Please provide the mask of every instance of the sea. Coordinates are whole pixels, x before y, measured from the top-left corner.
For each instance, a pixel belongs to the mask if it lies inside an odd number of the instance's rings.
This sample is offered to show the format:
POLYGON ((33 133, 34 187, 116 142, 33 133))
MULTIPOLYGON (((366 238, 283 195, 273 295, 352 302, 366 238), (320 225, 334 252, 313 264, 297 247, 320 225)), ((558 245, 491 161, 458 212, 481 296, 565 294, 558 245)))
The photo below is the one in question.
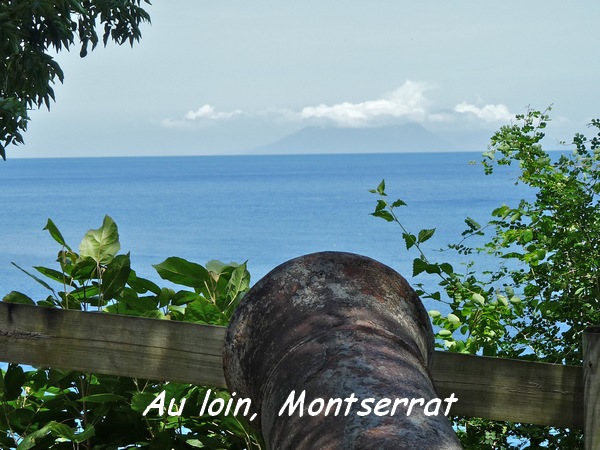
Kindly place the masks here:
MULTIPOLYGON (((241 263, 246 261, 254 283, 278 265, 297 256, 322 251, 344 251, 368 256, 392 267, 411 283, 424 282, 435 288, 436 277, 412 279, 412 261, 418 254, 406 250, 400 226, 372 216, 378 197, 370 192, 384 179, 389 200, 401 199, 408 205, 396 211, 406 229, 414 233, 423 228, 436 228, 436 234, 423 246, 432 260, 447 261, 458 267, 468 262, 458 255, 439 251, 448 244, 459 241, 468 216, 482 224, 489 220, 491 211, 502 204, 516 205, 521 198, 531 194, 522 185, 515 185, 518 167, 508 167, 490 176, 484 176, 480 154, 471 152, 440 153, 342 154, 164 157, 12 159, 0 163, 0 298, 15 289, 39 301, 51 292, 11 264, 16 264, 35 274, 35 266, 58 268, 56 258, 60 247, 43 228, 50 217, 71 247, 76 249, 87 230, 99 228, 106 214, 118 224, 122 253, 131 252, 132 268, 140 275, 166 286, 152 266, 171 256, 178 256, 202 264, 212 260, 241 263)), ((439 309, 436 304, 425 304, 428 309, 439 309)))

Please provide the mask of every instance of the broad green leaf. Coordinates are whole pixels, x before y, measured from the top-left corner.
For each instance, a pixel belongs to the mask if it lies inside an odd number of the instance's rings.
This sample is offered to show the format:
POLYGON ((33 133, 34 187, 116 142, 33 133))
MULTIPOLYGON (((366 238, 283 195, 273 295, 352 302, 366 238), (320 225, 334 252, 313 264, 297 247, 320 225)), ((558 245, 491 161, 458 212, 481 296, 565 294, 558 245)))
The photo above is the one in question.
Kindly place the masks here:
POLYGON ((434 234, 435 232, 435 228, 433 229, 423 229, 419 231, 418 236, 418 243, 423 243, 430 239, 434 234))
POLYGON ((134 411, 143 412, 156 398, 156 394, 149 392, 136 392, 132 397, 131 403, 131 407, 134 411))
POLYGON ((413 277, 414 277, 425 271, 428 265, 426 262, 419 258, 415 258, 413 261, 413 277))
POLYGON ((16 291, 12 291, 5 296, 2 301, 8 303, 15 303, 22 304, 35 305, 35 302, 28 296, 20 292, 16 291))
POLYGON ((31 426, 31 422, 34 416, 35 416, 35 412, 31 409, 25 408, 19 408, 10 412, 7 416, 9 424, 13 432, 21 433, 27 430, 31 426))
POLYGON ((87 285, 81 286, 77 288, 69 293, 70 297, 76 300, 86 300, 99 295, 99 288, 97 284, 91 285, 87 285))
POLYGON ((66 248, 70 251, 71 251, 71 249, 66 242, 63 237, 61 233, 56 226, 53 221, 49 218, 48 218, 46 226, 42 229, 47 230, 48 230, 53 239, 58 243, 66 248))
POLYGON ((157 298, 153 296, 154 297, 147 297, 127 296, 122 299, 117 306, 117 309, 124 304, 128 307, 130 311, 135 311, 135 315, 141 315, 145 316, 151 312, 157 310, 157 298))
POLYGON ((158 296, 159 303, 159 307, 164 307, 168 305, 174 297, 175 296, 175 292, 173 289, 169 288, 162 288, 158 296))
POLYGON ((46 277, 51 279, 60 283, 64 283, 65 281, 65 275, 61 272, 54 269, 44 267, 40 266, 34 266, 33 268, 46 277))
POLYGON ((452 275, 454 272, 452 265, 448 263, 441 263, 439 266, 442 271, 446 274, 448 275, 452 275))
POLYGON ((91 229, 85 235, 79 246, 81 259, 89 258, 100 264, 109 264, 117 254, 120 248, 118 229, 114 221, 106 214, 102 226, 96 230, 91 229))
POLYGON ((43 427, 31 433, 27 434, 16 450, 28 450, 37 446, 39 440, 49 434, 58 437, 62 437, 70 440, 74 440, 74 432, 67 425, 59 423, 55 421, 51 421, 43 427))
POLYGON ((22 367, 16 364, 8 364, 8 366, 4 375, 4 390, 3 401, 11 401, 17 399, 21 395, 23 383, 25 382, 26 377, 22 367))
POLYGON ((212 260, 207 263, 205 267, 207 271, 217 273, 215 274, 220 274, 222 271, 227 265, 224 263, 220 261, 216 260, 212 260))
POLYGON ((142 294, 149 291, 157 295, 161 294, 161 289, 158 285, 151 281, 142 277, 138 277, 135 271, 131 269, 127 284, 138 293, 142 294))
POLYGON ((102 296, 105 301, 115 298, 124 288, 129 277, 130 269, 130 259, 129 254, 125 255, 117 255, 107 266, 102 276, 102 296))
POLYGON ((521 243, 525 244, 530 242, 533 238, 533 233, 531 229, 527 229, 522 233, 521 238, 521 243))
POLYGON ((204 324, 221 325, 225 325, 227 321, 226 319, 216 306, 204 299, 199 299, 188 304, 185 313, 184 318, 186 322, 191 322, 204 324))
POLYGON ((242 264, 237 266, 232 272, 227 287, 228 295, 234 300, 239 294, 248 290, 250 283, 250 275, 247 270, 246 261, 242 264))
POLYGON ((90 259, 86 259, 82 260, 79 260, 72 269, 70 276, 74 279, 80 282, 85 282, 97 277, 97 271, 98 267, 96 262, 90 259))
POLYGON ((393 218, 392 214, 385 210, 379 210, 372 213, 371 214, 372 216, 381 218, 389 222, 395 221, 394 220, 394 216, 393 218))
POLYGON ((417 244, 417 238, 415 235, 408 233, 403 233, 402 236, 405 242, 406 248, 407 250, 417 244))
POLYGON ((180 290, 172 296, 171 304, 179 306, 187 305, 189 303, 193 301, 201 298, 199 294, 195 292, 180 290))
POLYGON ((198 264, 190 262, 182 258, 176 257, 169 257, 162 263, 153 266, 157 271, 160 277, 176 284, 192 287, 204 289, 206 283, 210 282, 210 276, 207 270, 202 266, 198 264))

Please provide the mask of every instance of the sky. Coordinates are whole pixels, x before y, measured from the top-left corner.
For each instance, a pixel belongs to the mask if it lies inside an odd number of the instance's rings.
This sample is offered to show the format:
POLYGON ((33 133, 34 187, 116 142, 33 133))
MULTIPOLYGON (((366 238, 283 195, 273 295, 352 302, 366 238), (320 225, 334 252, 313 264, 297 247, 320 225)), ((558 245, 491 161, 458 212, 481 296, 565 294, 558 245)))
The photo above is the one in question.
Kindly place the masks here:
POLYGON ((600 3, 589 0, 574 2, 540 0, 497 2, 432 0, 424 2, 389 0, 360 1, 304 0, 300 2, 267 0, 156 0, 147 8, 153 23, 142 27, 142 41, 133 45, 99 47, 82 59, 77 48, 55 56, 65 73, 64 83, 55 86, 56 102, 47 110, 32 111, 24 146, 7 148, 8 157, 135 156, 223 154, 243 154, 258 146, 266 145, 307 126, 370 127, 417 122, 434 133, 458 137, 459 148, 484 151, 489 135, 529 107, 540 110, 552 105, 552 123, 548 131, 548 142, 569 141, 575 132, 585 132, 590 119, 600 117, 600 57, 600 3))

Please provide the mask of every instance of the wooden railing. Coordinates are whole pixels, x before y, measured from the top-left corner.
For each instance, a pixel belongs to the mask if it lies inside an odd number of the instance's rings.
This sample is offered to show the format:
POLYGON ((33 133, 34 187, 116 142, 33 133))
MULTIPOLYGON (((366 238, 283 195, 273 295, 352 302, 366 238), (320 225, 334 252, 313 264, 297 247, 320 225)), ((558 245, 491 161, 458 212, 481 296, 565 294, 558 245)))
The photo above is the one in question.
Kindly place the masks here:
MULTIPOLYGON (((90 372, 220 387, 225 387, 222 364, 222 355, 225 331, 223 327, 106 314, 54 309, 0 302, 0 361, 26 364, 39 367, 54 367, 90 372)), ((453 394, 459 399, 452 407, 452 414, 497 420, 584 429, 587 449, 600 449, 600 377, 598 370, 600 355, 600 330, 592 327, 584 335, 584 366, 568 366, 441 352, 434 352, 432 375, 439 397, 453 394)))

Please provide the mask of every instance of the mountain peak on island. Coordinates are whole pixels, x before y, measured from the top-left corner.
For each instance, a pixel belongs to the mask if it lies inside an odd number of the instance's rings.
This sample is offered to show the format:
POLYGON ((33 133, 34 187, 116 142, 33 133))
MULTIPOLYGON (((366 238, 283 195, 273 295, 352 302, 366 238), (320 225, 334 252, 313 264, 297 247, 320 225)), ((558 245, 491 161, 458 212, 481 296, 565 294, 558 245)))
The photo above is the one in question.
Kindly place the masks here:
POLYGON ((250 152, 254 154, 331 153, 375 153, 445 151, 454 150, 453 146, 415 122, 402 125, 360 128, 324 127, 309 126, 269 144, 255 148, 250 152))

